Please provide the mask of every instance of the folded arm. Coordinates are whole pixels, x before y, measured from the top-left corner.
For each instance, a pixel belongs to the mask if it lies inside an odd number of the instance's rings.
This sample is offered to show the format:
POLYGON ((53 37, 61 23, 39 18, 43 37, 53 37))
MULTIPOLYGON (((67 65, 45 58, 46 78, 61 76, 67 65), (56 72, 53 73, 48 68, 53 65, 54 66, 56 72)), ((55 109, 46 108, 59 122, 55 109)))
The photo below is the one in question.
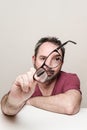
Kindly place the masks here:
POLYGON ((47 96, 42 96, 30 98, 27 102, 27 104, 31 104, 33 106, 46 110, 58 113, 67 114, 72 114, 70 115, 77 113, 79 111, 82 97, 79 91, 72 89, 74 90, 69 90, 66 92, 65 93, 52 96, 49 96, 45 97, 47 96))

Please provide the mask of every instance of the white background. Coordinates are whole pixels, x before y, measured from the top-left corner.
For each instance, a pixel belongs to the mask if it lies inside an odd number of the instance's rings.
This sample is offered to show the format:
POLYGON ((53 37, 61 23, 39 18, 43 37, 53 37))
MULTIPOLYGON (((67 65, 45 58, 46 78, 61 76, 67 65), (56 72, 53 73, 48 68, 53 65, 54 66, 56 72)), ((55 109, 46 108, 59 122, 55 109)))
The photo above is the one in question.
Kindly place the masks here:
POLYGON ((31 58, 33 54, 34 46, 38 40, 42 37, 47 36, 54 36, 59 37, 59 38, 63 43, 67 40, 73 40, 79 44, 75 45, 74 45, 70 43, 64 48, 66 48, 66 52, 65 61, 63 66, 63 70, 69 72, 77 73, 80 79, 81 83, 81 89, 83 94, 82 107, 87 107, 87 100, 86 102, 87 96, 87 88, 86 90, 87 84, 87 79, 86 81, 87 75, 86 76, 87 70, 87 1, 85 0, 35 0, 0 0, 0 100, 4 94, 10 89, 12 84, 17 76, 20 74, 27 72, 32 65, 32 58, 31 58))

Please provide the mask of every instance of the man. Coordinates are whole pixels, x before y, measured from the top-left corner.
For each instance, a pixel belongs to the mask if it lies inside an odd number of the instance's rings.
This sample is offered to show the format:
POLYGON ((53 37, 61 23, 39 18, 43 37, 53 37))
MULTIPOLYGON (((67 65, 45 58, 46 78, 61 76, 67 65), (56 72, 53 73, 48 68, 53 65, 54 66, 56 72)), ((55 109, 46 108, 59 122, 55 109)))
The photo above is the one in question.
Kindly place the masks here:
MULTIPOLYGON (((64 57, 65 51, 64 47, 61 47, 56 55, 54 54, 51 52, 53 51, 61 45, 61 41, 54 37, 44 37, 39 40, 35 47, 35 53, 33 57, 32 57, 34 68, 32 68, 25 74, 19 75, 16 79, 9 92, 2 98, 1 103, 1 108, 3 113, 7 115, 13 116, 17 114, 23 107, 26 104, 28 104, 45 110, 63 114, 71 114, 71 115, 76 113, 79 112, 81 101, 82 97, 80 89, 80 83, 79 79, 76 74, 67 73, 62 71, 61 70, 64 61, 64 57), (41 66, 46 71, 47 75, 47 78, 42 84, 39 80, 35 79, 35 73, 41 66), (52 65, 57 64, 57 66, 52 68, 48 66, 51 66, 52 63, 52 65), (56 57, 54 61, 54 59, 53 60, 50 58, 55 57, 56 57), (54 55, 49 56, 51 53, 54 55)), ((43 75, 43 77, 42 80, 44 77, 43 75)))

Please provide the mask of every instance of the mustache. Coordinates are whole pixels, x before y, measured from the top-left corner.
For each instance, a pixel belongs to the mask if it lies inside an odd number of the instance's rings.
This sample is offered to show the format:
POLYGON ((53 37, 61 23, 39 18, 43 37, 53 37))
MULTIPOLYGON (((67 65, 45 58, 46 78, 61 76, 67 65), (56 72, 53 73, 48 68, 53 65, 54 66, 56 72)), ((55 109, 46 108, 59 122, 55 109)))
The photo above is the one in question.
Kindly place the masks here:
POLYGON ((50 69, 46 71, 47 73, 54 74, 55 71, 51 69, 50 69))

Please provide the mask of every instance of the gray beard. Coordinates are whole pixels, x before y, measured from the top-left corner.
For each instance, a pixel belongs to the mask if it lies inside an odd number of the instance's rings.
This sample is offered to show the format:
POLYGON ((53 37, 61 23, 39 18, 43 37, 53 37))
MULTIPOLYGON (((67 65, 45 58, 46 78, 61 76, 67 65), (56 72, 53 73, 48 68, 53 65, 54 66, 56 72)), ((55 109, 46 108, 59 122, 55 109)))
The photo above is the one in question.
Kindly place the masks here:
POLYGON ((59 77, 60 71, 58 73, 50 77, 49 76, 45 83, 48 85, 49 85, 59 77))

